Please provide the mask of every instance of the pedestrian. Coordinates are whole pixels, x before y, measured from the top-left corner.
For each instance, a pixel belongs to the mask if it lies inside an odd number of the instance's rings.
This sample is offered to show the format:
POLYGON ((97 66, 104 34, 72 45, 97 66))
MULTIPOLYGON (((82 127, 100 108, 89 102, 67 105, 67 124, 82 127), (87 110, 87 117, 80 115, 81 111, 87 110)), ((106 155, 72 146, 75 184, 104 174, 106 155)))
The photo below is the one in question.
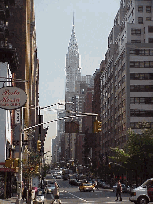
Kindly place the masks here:
POLYGON ((29 190, 28 195, 28 204, 31 204, 32 190, 29 190))
POLYGON ((22 197, 23 200, 26 199, 27 195, 27 190, 26 185, 23 190, 22 197))
POLYGON ((99 189, 98 188, 98 184, 96 179, 94 182, 95 183, 95 187, 98 191, 99 189))
POLYGON ((120 201, 122 201, 121 193, 122 191, 122 187, 119 179, 117 183, 116 193, 116 197, 117 197, 115 201, 117 201, 119 196, 120 196, 120 201))
POLYGON ((53 192, 54 198, 55 199, 59 199, 59 188, 57 183, 55 181, 55 188, 53 192))

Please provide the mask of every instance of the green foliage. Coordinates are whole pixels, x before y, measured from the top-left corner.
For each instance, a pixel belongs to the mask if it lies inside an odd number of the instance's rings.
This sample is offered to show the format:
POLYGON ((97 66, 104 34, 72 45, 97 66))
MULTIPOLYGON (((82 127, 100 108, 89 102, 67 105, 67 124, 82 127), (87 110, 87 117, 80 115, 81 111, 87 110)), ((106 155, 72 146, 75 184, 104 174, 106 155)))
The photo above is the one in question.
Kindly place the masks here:
POLYGON ((47 173, 48 173, 50 169, 50 165, 48 164, 44 164, 44 166, 42 168, 42 173, 43 175, 41 176, 45 177, 47 173))
POLYGON ((31 178, 32 176, 36 176, 38 169, 36 168, 40 165, 40 161, 41 157, 39 153, 37 152, 32 151, 28 153, 28 158, 23 160, 23 178, 31 178))
POLYGON ((121 165, 127 169, 128 170, 132 170, 144 180, 149 177, 151 177, 153 176, 152 171, 153 173, 153 130, 151 129, 143 129, 142 132, 142 134, 137 134, 130 130, 128 132, 128 139, 126 144, 123 149, 115 148, 111 148, 114 154, 114 156, 110 157, 113 161, 121 165))

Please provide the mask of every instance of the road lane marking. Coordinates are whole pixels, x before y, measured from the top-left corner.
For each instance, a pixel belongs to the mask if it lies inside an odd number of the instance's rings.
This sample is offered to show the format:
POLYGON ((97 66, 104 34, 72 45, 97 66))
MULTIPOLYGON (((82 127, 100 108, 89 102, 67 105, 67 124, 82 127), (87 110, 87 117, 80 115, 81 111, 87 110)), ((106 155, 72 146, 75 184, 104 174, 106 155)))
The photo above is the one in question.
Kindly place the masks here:
POLYGON ((67 191, 64 191, 75 197, 72 198, 79 198, 77 199, 84 201, 85 202, 92 203, 96 201, 88 201, 73 194, 67 191))

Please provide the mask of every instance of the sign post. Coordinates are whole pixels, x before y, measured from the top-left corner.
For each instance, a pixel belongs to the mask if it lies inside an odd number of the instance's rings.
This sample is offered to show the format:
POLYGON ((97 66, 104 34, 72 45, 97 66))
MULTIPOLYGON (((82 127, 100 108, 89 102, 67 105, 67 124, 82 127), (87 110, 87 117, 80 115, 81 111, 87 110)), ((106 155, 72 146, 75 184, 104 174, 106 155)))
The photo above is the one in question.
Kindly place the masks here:
POLYGON ((18 202, 21 203, 22 197, 22 142, 24 138, 24 126, 23 111, 23 107, 26 102, 27 98, 27 96, 25 92, 21 89, 17 87, 9 86, 8 86, 0 89, 0 108, 8 110, 12 110, 16 109, 15 114, 15 122, 16 124, 21 122, 20 117, 20 109, 22 106, 22 124, 20 137, 19 142, 19 162, 20 160, 19 167, 19 176, 18 187, 17 192, 19 193, 19 197, 18 202))

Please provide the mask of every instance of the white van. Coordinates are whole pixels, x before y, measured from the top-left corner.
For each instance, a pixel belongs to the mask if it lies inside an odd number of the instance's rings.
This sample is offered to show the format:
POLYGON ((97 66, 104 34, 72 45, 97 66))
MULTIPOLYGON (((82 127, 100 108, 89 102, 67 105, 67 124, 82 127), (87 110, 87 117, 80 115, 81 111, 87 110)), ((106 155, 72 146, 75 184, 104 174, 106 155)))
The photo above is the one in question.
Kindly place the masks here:
POLYGON ((146 204, 150 202, 153 202, 153 178, 146 180, 142 185, 136 188, 131 190, 129 201, 130 199, 130 201, 135 203, 136 204, 146 204))

